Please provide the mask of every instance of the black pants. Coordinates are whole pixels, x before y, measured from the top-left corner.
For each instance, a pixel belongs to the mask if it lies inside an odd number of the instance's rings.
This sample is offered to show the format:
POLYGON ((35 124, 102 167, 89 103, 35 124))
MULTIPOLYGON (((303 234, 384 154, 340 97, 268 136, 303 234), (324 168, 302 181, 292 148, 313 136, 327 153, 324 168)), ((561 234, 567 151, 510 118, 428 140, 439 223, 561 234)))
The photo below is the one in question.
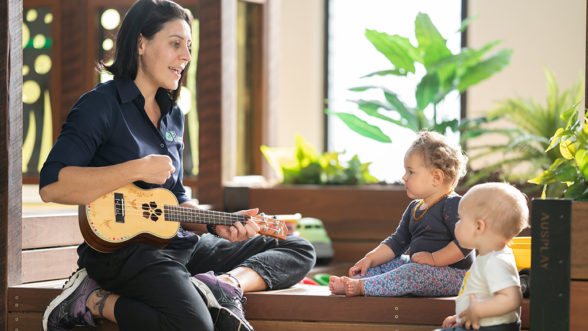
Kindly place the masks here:
POLYGON ((78 250, 80 257, 78 263, 80 267, 85 267, 90 277, 96 280, 104 289, 121 295, 115 306, 115 314, 120 330, 213 330, 213 323, 204 301, 189 279, 192 275, 213 270, 218 273, 228 271, 240 266, 248 267, 256 271, 264 280, 270 289, 278 289, 292 286, 301 280, 315 264, 315 254, 312 245, 304 239, 290 236, 284 241, 279 242, 259 236, 244 242, 233 243, 215 236, 206 234, 201 237, 176 237, 166 248, 158 248, 147 244, 135 243, 108 254, 96 252, 83 243, 78 250))

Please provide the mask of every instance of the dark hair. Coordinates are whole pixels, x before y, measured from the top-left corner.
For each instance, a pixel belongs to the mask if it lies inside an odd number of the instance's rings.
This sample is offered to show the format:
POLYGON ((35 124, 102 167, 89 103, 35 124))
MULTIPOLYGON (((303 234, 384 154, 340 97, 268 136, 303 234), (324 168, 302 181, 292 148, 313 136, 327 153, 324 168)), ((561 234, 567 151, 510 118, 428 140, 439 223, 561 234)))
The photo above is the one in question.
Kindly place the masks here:
MULTIPOLYGON (((115 60, 110 66, 103 67, 113 75, 114 79, 127 78, 133 80, 136 78, 138 67, 138 48, 139 36, 141 35, 145 38, 150 39, 161 30, 164 24, 175 19, 182 19, 186 21, 190 27, 193 19, 189 11, 186 10, 174 2, 166 0, 139 0, 133 4, 125 16, 120 29, 117 34, 115 60)), ((175 91, 170 90, 169 93, 174 103, 177 101, 182 82, 185 74, 188 70, 189 62, 181 73, 180 83, 175 91)))

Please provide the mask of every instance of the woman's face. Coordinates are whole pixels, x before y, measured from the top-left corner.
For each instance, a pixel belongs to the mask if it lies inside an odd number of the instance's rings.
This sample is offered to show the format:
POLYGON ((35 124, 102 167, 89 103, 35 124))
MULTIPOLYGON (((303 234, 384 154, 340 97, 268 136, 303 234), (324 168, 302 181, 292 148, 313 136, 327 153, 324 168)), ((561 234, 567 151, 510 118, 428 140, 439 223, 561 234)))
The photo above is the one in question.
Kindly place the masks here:
POLYGON ((153 85, 157 88, 161 87, 169 90, 173 90, 177 89, 182 72, 191 58, 191 32, 190 27, 187 22, 182 19, 175 19, 164 24, 161 30, 150 39, 141 36, 138 47, 139 55, 139 66, 137 75, 137 79, 142 80, 141 85, 146 84, 153 85))

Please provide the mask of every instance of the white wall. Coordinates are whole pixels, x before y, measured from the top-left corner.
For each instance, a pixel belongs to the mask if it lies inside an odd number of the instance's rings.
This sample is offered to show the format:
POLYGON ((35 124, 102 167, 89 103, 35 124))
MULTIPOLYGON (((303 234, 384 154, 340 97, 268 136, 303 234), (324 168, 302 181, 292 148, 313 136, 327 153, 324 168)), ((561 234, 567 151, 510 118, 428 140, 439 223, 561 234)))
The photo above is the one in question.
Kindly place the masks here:
POLYGON ((478 15, 478 19, 470 25, 468 33, 468 45, 478 48, 493 40, 503 40, 499 48, 511 48, 514 52, 509 66, 495 76, 468 90, 467 108, 469 117, 479 116, 494 106, 496 101, 508 97, 521 97, 530 98, 543 103, 547 94, 547 89, 543 66, 553 71, 561 88, 567 88, 585 75, 586 23, 586 0, 495 0, 491 1, 481 0, 469 0, 469 16, 478 15))
MULTIPOLYGON (((468 45, 478 48, 493 40, 504 41, 497 47, 513 49, 511 64, 502 71, 489 79, 469 89, 467 97, 467 111, 468 117, 482 116, 489 110, 496 106, 497 101, 510 97, 530 98, 542 105, 546 105, 547 84, 544 72, 544 67, 554 73, 561 91, 569 87, 585 76, 586 42, 586 2, 582 0, 568 0, 564 1, 552 0, 496 0, 492 1, 476 0, 469 0, 469 16, 478 15, 478 19, 470 25, 468 33, 468 45)), ((486 145, 490 139, 492 143, 503 142, 507 138, 500 136, 489 136, 468 142, 470 146, 486 145)), ((479 169, 496 160, 488 157, 471 162, 472 169, 479 169)), ((509 126, 509 122, 503 121, 494 125, 509 126)), ((526 166, 520 165, 515 171, 524 170, 526 166)))
POLYGON ((281 0, 280 6, 279 49, 278 91, 277 140, 276 146, 288 147, 294 145, 295 134, 299 133, 319 151, 323 149, 324 124, 323 105, 323 84, 324 68, 323 64, 324 50, 324 0, 281 0))

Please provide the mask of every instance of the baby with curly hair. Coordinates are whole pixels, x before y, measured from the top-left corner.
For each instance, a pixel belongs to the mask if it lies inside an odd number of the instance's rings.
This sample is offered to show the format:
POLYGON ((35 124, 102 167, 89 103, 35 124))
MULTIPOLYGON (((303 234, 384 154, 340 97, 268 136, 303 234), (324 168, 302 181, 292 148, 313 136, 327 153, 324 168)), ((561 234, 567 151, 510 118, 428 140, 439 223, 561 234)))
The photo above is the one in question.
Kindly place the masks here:
POLYGON ((467 159, 458 146, 452 146, 443 135, 432 132, 421 132, 405 154, 404 161, 405 173, 403 178, 408 196, 413 199, 405 211, 395 232, 351 267, 346 277, 330 276, 329 289, 334 294, 377 296, 453 296, 458 294, 463 278, 474 260, 473 252, 460 246, 455 237, 455 225, 458 221, 458 206, 461 197, 454 190, 460 178, 464 176, 467 159))

